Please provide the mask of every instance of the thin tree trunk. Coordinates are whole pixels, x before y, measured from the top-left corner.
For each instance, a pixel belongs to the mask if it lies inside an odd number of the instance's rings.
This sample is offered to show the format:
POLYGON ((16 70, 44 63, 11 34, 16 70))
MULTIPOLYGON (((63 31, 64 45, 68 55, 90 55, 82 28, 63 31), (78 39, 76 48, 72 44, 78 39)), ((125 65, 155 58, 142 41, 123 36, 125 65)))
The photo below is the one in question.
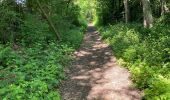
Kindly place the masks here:
POLYGON ((166 0, 160 0, 161 2, 161 15, 164 15, 165 13, 164 5, 165 1, 166 0))
POLYGON ((166 1, 164 0, 160 0, 161 2, 161 15, 165 15, 164 14, 169 12, 170 11, 166 4, 166 1))
POLYGON ((129 9, 128 0, 124 0, 124 4, 125 12, 125 22, 128 23, 130 19, 130 16, 129 11, 130 13, 129 9))
POLYGON ((40 3, 39 0, 37 0, 38 7, 40 10, 42 14, 43 14, 47 21, 50 27, 55 33, 58 40, 61 41, 61 38, 59 33, 56 29, 53 23, 48 15, 47 13, 46 15, 46 13, 43 8, 42 8, 40 3))
POLYGON ((151 9, 150 5, 150 1, 148 0, 142 0, 143 8, 143 18, 144 16, 143 21, 144 19, 143 23, 145 28, 149 28, 153 27, 153 18, 151 9))

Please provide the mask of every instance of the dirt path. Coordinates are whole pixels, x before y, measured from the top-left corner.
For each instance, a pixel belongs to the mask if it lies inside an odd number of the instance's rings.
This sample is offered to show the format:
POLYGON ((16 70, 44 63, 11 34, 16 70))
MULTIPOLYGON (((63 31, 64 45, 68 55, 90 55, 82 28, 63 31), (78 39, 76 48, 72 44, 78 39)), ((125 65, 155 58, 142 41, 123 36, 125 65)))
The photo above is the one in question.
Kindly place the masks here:
POLYGON ((131 87, 132 83, 130 79, 129 78, 130 75, 127 69, 123 68, 116 64, 116 58, 112 55, 112 51, 108 45, 102 42, 98 32, 95 29, 92 25, 89 25, 88 30, 84 38, 84 41, 79 50, 74 54, 76 59, 73 63, 72 67, 69 69, 67 73, 69 77, 69 79, 63 82, 60 88, 61 93, 62 97, 62 100, 140 100, 140 92, 135 89, 131 87))

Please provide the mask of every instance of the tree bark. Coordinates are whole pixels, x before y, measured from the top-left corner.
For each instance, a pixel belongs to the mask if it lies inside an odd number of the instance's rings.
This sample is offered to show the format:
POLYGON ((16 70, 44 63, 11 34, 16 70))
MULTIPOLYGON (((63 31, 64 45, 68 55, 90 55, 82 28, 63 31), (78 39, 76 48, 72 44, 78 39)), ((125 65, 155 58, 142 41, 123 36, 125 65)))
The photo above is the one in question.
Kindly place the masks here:
POLYGON ((61 38, 59 33, 56 29, 53 23, 48 15, 41 6, 41 5, 39 1, 40 0, 37 0, 37 4, 39 9, 40 9, 41 13, 43 14, 47 21, 50 27, 55 33, 58 41, 61 41, 61 38))
POLYGON ((150 1, 148 0, 142 0, 143 8, 143 23, 145 28, 149 28, 153 27, 153 18, 151 9, 150 5, 150 1))
POLYGON ((165 15, 163 14, 170 12, 169 8, 167 7, 166 2, 165 0, 160 0, 161 2, 161 15, 165 15))
POLYGON ((130 19, 130 14, 128 13, 130 13, 129 9, 128 0, 124 0, 124 4, 125 14, 125 22, 128 23, 130 19))

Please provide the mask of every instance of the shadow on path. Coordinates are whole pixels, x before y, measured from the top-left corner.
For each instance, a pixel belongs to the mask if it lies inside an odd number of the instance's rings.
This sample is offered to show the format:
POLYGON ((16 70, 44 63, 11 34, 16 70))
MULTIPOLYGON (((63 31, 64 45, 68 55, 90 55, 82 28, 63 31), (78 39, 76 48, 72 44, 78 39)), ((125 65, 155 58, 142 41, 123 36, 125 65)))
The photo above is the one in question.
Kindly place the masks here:
POLYGON ((78 50, 74 53, 75 57, 75 61, 74 61, 72 66, 67 72, 69 79, 63 82, 60 88, 62 99, 63 100, 140 100, 140 92, 132 87, 132 83, 130 79, 129 78, 130 75, 127 69, 123 68, 120 66, 116 64, 116 58, 111 54, 113 54, 111 48, 106 44, 102 42, 98 32, 95 29, 93 25, 89 25, 88 27, 88 31, 85 36, 84 41, 81 46, 79 50, 78 50))

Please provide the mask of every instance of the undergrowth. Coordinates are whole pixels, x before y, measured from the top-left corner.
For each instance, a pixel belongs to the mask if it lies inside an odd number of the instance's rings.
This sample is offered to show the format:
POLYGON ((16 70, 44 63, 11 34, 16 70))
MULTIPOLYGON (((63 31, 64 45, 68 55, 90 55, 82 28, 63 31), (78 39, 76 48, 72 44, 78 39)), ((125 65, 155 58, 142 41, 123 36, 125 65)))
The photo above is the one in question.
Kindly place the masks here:
POLYGON ((169 25, 162 23, 163 19, 160 19, 155 25, 154 27, 150 29, 146 29, 142 27, 142 25, 136 23, 126 24, 122 23, 108 26, 106 27, 102 27, 99 29, 101 33, 103 39, 110 44, 116 56, 116 57, 120 59, 118 62, 122 64, 128 68, 132 74, 132 77, 131 77, 135 84, 139 89, 144 90, 144 94, 143 99, 150 100, 170 100, 170 32, 169 25))
POLYGON ((85 22, 82 27, 73 25, 72 24, 68 25, 64 29, 60 29, 60 33, 62 33, 62 42, 55 42, 55 35, 47 28, 49 27, 46 21, 41 20, 37 17, 33 15, 28 14, 24 21, 21 25, 21 30, 15 42, 9 42, 5 44, 0 43, 0 100, 56 100, 60 100, 60 95, 57 89, 59 84, 65 77, 64 72, 64 68, 69 65, 72 59, 71 54, 74 50, 78 48, 82 40, 85 27, 85 22))

